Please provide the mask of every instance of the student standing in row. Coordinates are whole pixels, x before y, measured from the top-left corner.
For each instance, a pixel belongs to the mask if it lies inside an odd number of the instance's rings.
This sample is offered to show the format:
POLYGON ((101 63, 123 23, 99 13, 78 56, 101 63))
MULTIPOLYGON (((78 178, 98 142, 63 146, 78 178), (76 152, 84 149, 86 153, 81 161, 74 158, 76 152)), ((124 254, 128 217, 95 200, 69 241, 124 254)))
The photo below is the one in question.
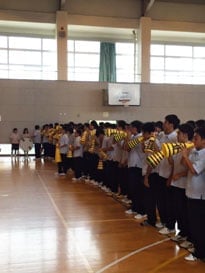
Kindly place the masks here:
POLYGON ((61 177, 62 176, 66 175, 67 171, 67 159, 68 147, 69 141, 67 133, 67 128, 68 127, 64 126, 62 128, 62 133, 59 140, 59 146, 61 158, 61 162, 58 163, 58 173, 61 177))
MULTIPOLYGON (((172 176, 170 182, 171 182, 170 187, 172 188, 173 194, 172 196, 173 198, 170 203, 168 213, 169 216, 168 219, 167 227, 171 227, 175 225, 175 221, 177 221, 179 232, 176 236, 171 237, 172 241, 180 242, 184 241, 182 246, 189 246, 191 240, 189 232, 188 223, 187 200, 186 196, 185 191, 187 184, 187 179, 188 167, 182 163, 182 153, 180 152, 169 158, 170 162, 173 166, 173 171, 172 176), (175 217, 171 217, 174 215, 175 217)), ((178 128, 177 138, 179 143, 186 143, 193 144, 192 140, 193 140, 194 131, 192 127, 188 124, 181 124, 178 128)))
POLYGON ((20 134, 18 133, 18 129, 16 128, 15 127, 12 131, 11 136, 10 134, 11 150, 11 156, 15 155, 14 156, 20 155, 19 154, 19 145, 20 141, 21 137, 20 139, 20 134))
POLYGON ((200 127, 195 130, 194 139, 193 139, 195 147, 189 154, 188 149, 183 149, 182 154, 184 163, 188 168, 187 184, 186 191, 186 195, 188 198, 188 209, 189 227, 192 240, 195 250, 193 254, 190 254, 184 258, 189 261, 195 261, 199 258, 200 259, 205 259, 205 205, 205 127, 200 127))
MULTIPOLYGON (((175 233, 175 226, 171 226, 167 227, 168 219, 169 216, 167 210, 167 206, 169 206, 170 198, 172 194, 172 189, 167 185, 168 179, 170 176, 172 171, 172 167, 169 163, 167 158, 164 158, 160 163, 158 169, 158 174, 156 178, 157 180, 157 205, 161 222, 161 223, 157 223, 159 228, 161 224, 162 229, 160 229, 159 233, 162 234, 167 235, 171 233, 175 233)), ((170 143, 177 142, 177 134, 176 130, 180 122, 179 118, 175 115, 171 114, 166 116, 163 125, 164 133, 160 140, 159 139, 160 145, 160 150, 163 143, 170 143)))
POLYGON ((35 158, 36 160, 40 160, 41 158, 41 132, 40 127, 39 125, 35 125, 33 135, 34 148, 35 152, 35 158))

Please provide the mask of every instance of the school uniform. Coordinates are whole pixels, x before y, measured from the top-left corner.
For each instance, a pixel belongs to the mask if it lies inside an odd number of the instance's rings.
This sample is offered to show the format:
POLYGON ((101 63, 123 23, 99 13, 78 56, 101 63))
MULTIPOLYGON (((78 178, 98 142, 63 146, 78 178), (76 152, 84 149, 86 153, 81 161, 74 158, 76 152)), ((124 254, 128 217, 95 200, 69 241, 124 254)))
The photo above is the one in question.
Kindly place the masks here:
POLYGON ((40 129, 38 129, 34 131, 33 136, 34 147, 35 153, 35 158, 37 159, 41 158, 41 133, 40 129))
POLYGON ((19 143, 21 138, 19 133, 12 132, 10 136, 11 146, 11 154, 12 156, 14 151, 14 153, 16 154, 14 155, 19 154, 19 143))
POLYGON ((114 165, 115 165, 113 160, 114 156, 113 141, 113 136, 109 136, 111 137, 106 137, 106 147, 110 150, 108 151, 107 152, 107 158, 105 166, 105 176, 104 183, 102 183, 106 186, 104 187, 108 188, 110 191, 112 187, 112 183, 113 179, 115 179, 114 165))
POLYGON ((194 147, 189 156, 190 161, 191 161, 196 172, 196 174, 192 174, 189 170, 187 180, 186 195, 188 199, 188 210, 189 224, 190 232, 195 249, 194 256, 201 259, 205 259, 205 200, 205 148, 197 151, 194 147))
MULTIPOLYGON (((169 206, 170 198, 171 193, 172 195, 172 189, 169 187, 167 187, 167 180, 169 177, 171 173, 171 166, 169 163, 167 158, 163 158, 159 164, 158 169, 158 175, 156 176, 157 184, 157 206, 159 213, 160 219, 162 224, 166 225, 168 221, 167 205, 168 206, 169 206)), ((177 135, 176 131, 174 131, 169 134, 165 134, 160 138, 159 142, 160 148, 163 143, 170 143, 177 142, 177 135)), ((174 228, 173 226, 172 229, 174 228)))
MULTIPOLYGON (((188 226, 188 219, 187 202, 187 198, 185 192, 186 187, 187 183, 187 176, 185 175, 176 180, 172 180, 171 182, 172 194, 173 192, 172 197, 169 204, 168 218, 167 225, 168 228, 171 229, 175 226, 175 221, 177 221, 179 231, 178 235, 182 237, 187 237, 190 242, 190 236, 188 226)), ((181 153, 172 156, 174 167, 173 172, 173 176, 176 174, 184 172, 186 173, 188 171, 187 167, 183 164, 181 163, 182 157, 181 153)))
POLYGON ((120 195, 127 196, 128 192, 128 164, 127 166, 128 160, 128 151, 127 151, 123 149, 122 152, 121 160, 120 162, 118 176, 120 191, 120 195))
POLYGON ((123 140, 120 141, 116 143, 113 143, 112 148, 113 146, 113 157, 111 173, 112 178, 111 183, 111 191, 114 193, 118 193, 119 189, 119 164, 121 160, 122 156, 123 148, 122 149, 123 141, 123 140))
MULTIPOLYGON (((145 212, 147 216, 147 223, 150 225, 155 226, 157 219, 157 215, 156 211, 157 207, 158 185, 157 182, 158 170, 158 166, 156 166, 156 167, 152 169, 150 174, 149 175, 148 179, 149 187, 144 186, 144 200, 145 212)), ((151 153, 146 151, 145 156, 143 160, 142 169, 143 182, 144 181, 144 177, 147 173, 148 165, 146 160, 149 155, 151 155, 151 153)), ((156 138, 155 143, 156 141, 156 145, 159 145, 159 142, 156 138)))
POLYGON ((78 147, 78 149, 74 149, 73 154, 73 166, 75 177, 75 178, 79 179, 82 175, 82 163, 83 151, 83 147, 81 143, 80 142, 81 138, 82 137, 78 136, 74 138, 74 148, 77 147, 78 147))
MULTIPOLYGON (((144 199, 144 186, 142 178, 142 164, 144 156, 141 143, 140 143, 129 151, 128 156, 128 196, 131 200, 131 209, 132 211, 137 213, 143 215, 145 214, 144 199)), ((136 134, 138 135, 133 135, 131 136, 131 140, 137 138, 141 136, 141 134, 136 134)))
POLYGON ((67 172, 67 160, 68 144, 68 135, 65 133, 60 137, 59 142, 59 146, 61 158, 62 161, 59 163, 58 164, 58 171, 59 175, 61 173, 66 174, 67 172))

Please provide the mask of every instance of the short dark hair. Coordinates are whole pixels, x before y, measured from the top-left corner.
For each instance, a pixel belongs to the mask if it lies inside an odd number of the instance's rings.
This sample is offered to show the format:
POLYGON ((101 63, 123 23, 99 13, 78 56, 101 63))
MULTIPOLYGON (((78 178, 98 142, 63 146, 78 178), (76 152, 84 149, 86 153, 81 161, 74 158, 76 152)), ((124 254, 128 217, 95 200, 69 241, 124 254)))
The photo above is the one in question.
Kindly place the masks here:
POLYGON ((141 121, 135 120, 130 123, 131 127, 137 128, 137 131, 140 132, 141 132, 142 126, 143 123, 141 121))
POLYGON ((120 128, 125 129, 126 125, 126 122, 123 120, 118 120, 117 122, 117 126, 122 127, 120 128))
POLYGON ((200 119, 196 121, 195 120, 196 127, 204 127, 205 125, 205 120, 204 119, 200 119))
POLYGON ((183 133, 187 134, 188 138, 188 140, 192 140, 193 139, 194 131, 194 130, 190 124, 187 123, 179 125, 178 129, 183 133))
POLYGON ((171 115, 167 115, 165 118, 165 120, 172 124, 173 124, 173 128, 175 129, 179 126, 180 122, 180 119, 174 114, 169 114, 171 115))
POLYGON ((105 135, 105 133, 103 129, 102 128, 98 128, 96 131, 96 136, 99 137, 99 135, 105 135))
POLYGON ((199 135, 202 139, 205 139, 205 126, 201 127, 197 127, 194 132, 199 135))
POLYGON ((82 130, 78 128, 77 130, 76 128, 76 132, 80 137, 82 134, 82 130))
POLYGON ((94 120, 93 119, 90 123, 96 130, 98 127, 98 125, 96 121, 94 120))
POLYGON ((163 122, 162 121, 159 121, 155 122, 155 127, 160 128, 162 131, 163 129, 163 122))
POLYGON ((155 123, 153 122, 147 122, 142 125, 142 130, 145 134, 145 132, 150 133, 154 132, 155 130, 155 123))
POLYGON ((190 127, 191 125, 194 130, 196 128, 196 124, 194 120, 188 120, 186 123, 190 125, 190 127))

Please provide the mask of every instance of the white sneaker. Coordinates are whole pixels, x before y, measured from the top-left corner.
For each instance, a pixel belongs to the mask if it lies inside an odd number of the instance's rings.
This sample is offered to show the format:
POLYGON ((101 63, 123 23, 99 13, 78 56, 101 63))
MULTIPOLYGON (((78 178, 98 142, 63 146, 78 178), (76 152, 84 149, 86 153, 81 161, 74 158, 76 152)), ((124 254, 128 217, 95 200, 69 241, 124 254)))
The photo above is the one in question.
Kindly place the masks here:
POLYGON ((132 201, 126 198, 122 199, 121 201, 126 204, 130 204, 131 202, 132 201))
POLYGON ((175 242, 181 242, 186 240, 186 237, 182 237, 181 235, 177 235, 170 238, 170 239, 175 242))
POLYGON ((160 222, 156 223, 155 226, 156 228, 160 228, 160 229, 164 227, 164 225, 160 222))
POLYGON ((67 174, 63 173, 59 173, 60 176, 65 176, 67 174))
POLYGON ((171 233, 174 233, 175 231, 175 229, 173 229, 171 230, 166 227, 165 227, 161 229, 160 228, 159 233, 163 235, 167 235, 171 233))
POLYGON ((74 182, 78 181, 77 180, 77 178, 73 177, 72 180, 74 182))
POLYGON ((191 247, 187 249, 189 252, 193 254, 195 252, 195 248, 193 247, 191 247))
POLYGON ((187 257, 186 255, 184 259, 188 261, 197 261, 197 256, 196 258, 193 254, 189 254, 187 257))
POLYGON ((146 214, 142 215, 143 214, 138 214, 134 216, 135 219, 140 220, 146 218, 148 216, 146 214))
POLYGON ((189 241, 185 241, 181 243, 180 246, 180 247, 188 249, 189 248, 193 247, 193 244, 189 241))
POLYGON ((135 213, 136 212, 132 211, 132 209, 128 209, 130 210, 126 210, 125 213, 130 215, 135 213))

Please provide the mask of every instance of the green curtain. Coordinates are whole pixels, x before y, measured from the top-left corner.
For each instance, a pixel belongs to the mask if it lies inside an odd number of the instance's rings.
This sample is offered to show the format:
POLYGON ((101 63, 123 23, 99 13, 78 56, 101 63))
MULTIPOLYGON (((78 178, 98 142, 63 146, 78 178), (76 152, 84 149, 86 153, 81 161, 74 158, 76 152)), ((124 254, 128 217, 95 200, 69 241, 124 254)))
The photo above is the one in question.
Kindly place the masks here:
POLYGON ((116 82, 116 58, 115 45, 114 43, 110 43, 102 42, 100 48, 100 62, 99 77, 99 81, 114 82, 116 82))

